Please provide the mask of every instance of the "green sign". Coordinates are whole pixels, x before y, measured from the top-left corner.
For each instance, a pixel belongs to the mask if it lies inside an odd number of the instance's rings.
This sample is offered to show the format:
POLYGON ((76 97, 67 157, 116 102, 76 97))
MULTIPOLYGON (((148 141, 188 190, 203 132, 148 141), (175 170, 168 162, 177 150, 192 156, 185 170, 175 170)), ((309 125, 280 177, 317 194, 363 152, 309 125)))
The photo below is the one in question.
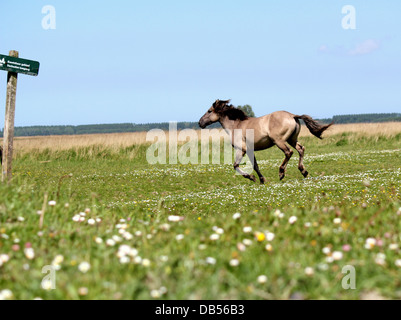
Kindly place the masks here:
POLYGON ((4 70, 6 71, 25 74, 33 76, 37 76, 39 72, 39 69, 40 63, 36 61, 29 60, 18 58, 2 55, 0 55, 0 70, 4 70))

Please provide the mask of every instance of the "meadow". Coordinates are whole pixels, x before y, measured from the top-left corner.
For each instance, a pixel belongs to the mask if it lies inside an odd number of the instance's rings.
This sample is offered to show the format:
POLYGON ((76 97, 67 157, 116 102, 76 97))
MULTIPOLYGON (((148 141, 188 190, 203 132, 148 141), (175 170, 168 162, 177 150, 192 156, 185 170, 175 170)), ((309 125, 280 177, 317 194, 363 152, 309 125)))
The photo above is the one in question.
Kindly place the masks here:
POLYGON ((305 180, 297 169, 298 157, 295 153, 288 166, 286 178, 279 182, 278 168, 284 157, 276 147, 256 154, 260 168, 268 181, 266 185, 255 184, 237 175, 230 164, 213 165, 149 165, 146 160, 146 133, 75 136, 16 138, 15 147, 14 177, 10 184, 0 184, 0 299, 401 299, 401 123, 334 126, 320 141, 303 130, 299 141, 306 146, 305 165, 311 175, 305 180), (355 288, 344 288, 344 283, 352 284, 343 272, 348 265, 355 269, 355 288), (44 266, 50 266, 55 272, 56 285, 54 291, 46 277, 49 273, 42 273, 44 266))

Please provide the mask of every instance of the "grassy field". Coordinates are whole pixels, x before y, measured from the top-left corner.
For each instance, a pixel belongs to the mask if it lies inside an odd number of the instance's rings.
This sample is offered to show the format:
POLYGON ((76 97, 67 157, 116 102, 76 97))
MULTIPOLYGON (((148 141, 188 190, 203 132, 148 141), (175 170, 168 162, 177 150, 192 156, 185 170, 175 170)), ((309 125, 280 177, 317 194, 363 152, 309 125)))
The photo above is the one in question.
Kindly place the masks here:
POLYGON ((305 134, 300 139, 307 149, 305 163, 311 177, 304 179, 297 169, 297 154, 291 159, 284 182, 278 180, 278 168, 284 156, 276 147, 256 154, 261 170, 269 181, 266 185, 254 184, 235 174, 231 165, 148 165, 145 157, 147 146, 127 136, 98 135, 78 143, 79 137, 30 138, 18 139, 13 180, 10 185, 0 185, 0 299, 322 299, 401 299, 401 124, 386 125, 359 128, 343 126, 328 133, 323 141, 305 134), (41 285, 45 275, 41 268, 51 264, 56 270, 56 290, 44 290, 41 285), (343 267, 353 265, 356 273, 356 289, 345 290, 342 285, 344 278, 343 267))

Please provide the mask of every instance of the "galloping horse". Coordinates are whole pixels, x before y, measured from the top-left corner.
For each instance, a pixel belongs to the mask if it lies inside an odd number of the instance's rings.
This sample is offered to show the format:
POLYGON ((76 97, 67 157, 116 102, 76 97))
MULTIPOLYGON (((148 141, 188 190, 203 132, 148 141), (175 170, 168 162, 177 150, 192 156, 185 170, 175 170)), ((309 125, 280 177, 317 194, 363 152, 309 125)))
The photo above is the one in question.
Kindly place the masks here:
MULTIPOLYGON (((333 124, 324 125, 320 124, 307 115, 298 116, 285 111, 279 111, 257 118, 249 117, 241 110, 229 104, 230 100, 221 101, 217 100, 199 121, 199 126, 203 129, 212 123, 219 122, 227 132, 232 132, 235 130, 242 130, 242 138, 240 143, 236 142, 232 138, 232 144, 236 151, 236 159, 234 165, 235 170, 245 178, 249 179, 256 182, 255 176, 248 174, 239 168, 239 164, 247 152, 246 130, 253 129, 253 150, 256 151, 267 149, 275 145, 284 152, 285 158, 279 169, 279 177, 281 181, 284 178, 287 165, 294 152, 288 147, 287 143, 298 151, 299 155, 299 162, 298 169, 305 178, 309 175, 303 163, 305 148, 297 140, 301 129, 300 118, 304 121, 306 126, 312 134, 321 139, 321 134, 333 124)), ((260 171, 254 155, 253 167, 259 177, 261 185, 267 182, 260 171)))

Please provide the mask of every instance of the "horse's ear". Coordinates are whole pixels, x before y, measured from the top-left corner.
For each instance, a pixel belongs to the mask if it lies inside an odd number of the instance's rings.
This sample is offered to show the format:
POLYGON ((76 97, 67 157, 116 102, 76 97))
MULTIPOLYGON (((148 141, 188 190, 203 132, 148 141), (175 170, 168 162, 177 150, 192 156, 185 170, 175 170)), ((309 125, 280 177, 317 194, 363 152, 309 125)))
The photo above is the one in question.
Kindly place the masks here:
POLYGON ((226 105, 230 103, 231 101, 231 99, 227 100, 220 101, 221 104, 226 105))

